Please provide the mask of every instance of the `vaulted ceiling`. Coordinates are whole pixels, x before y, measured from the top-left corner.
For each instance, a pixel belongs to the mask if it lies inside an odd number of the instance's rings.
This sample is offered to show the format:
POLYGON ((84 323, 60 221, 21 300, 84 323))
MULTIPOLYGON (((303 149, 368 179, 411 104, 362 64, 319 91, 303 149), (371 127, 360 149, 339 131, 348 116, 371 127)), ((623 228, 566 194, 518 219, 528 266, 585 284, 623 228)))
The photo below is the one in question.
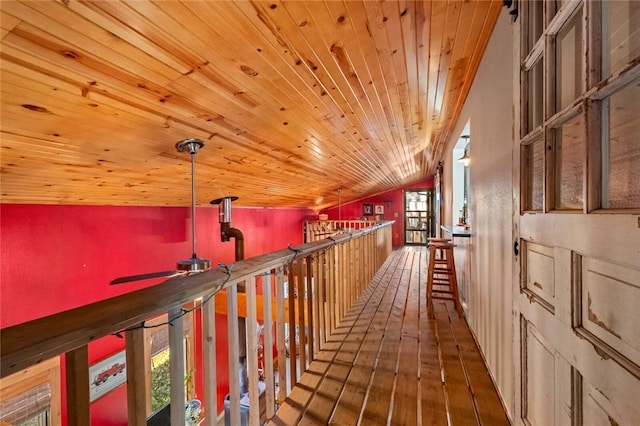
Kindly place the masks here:
POLYGON ((412 183, 432 175, 459 114, 503 2, 463 0, 405 1, 344 0, 340 1, 169 1, 147 0, 123 1, 25 1, 1 0, 1 199, 6 203, 184 206, 191 204, 191 171, 189 154, 176 151, 175 143, 186 138, 201 138, 206 144, 195 157, 197 203, 203 205, 216 197, 239 195, 238 205, 248 206, 320 208, 336 204, 340 186, 343 203, 412 183))

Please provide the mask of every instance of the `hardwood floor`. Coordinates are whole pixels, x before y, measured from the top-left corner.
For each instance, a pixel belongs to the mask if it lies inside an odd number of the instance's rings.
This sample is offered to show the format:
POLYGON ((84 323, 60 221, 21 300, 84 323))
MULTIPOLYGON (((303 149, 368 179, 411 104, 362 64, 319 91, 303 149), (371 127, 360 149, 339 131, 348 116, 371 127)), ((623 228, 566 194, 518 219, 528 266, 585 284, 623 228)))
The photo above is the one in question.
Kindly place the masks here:
POLYGON ((319 353, 270 423, 274 425, 448 425, 509 425, 508 420, 470 332, 464 320, 458 317, 451 302, 434 303, 436 319, 428 319, 426 309, 427 250, 423 247, 406 247, 394 251, 374 278, 366 292, 357 302, 319 353))

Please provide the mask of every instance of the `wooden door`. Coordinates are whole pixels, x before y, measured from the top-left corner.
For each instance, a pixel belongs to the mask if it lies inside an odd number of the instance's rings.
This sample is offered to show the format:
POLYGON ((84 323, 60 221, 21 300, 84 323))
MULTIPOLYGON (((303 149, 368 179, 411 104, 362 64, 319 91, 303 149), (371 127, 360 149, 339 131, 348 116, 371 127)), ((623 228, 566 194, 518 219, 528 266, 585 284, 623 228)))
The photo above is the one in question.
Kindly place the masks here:
POLYGON ((515 53, 519 65, 521 91, 516 95, 521 114, 515 119, 520 132, 514 164, 515 170, 514 258, 516 262, 514 297, 514 347, 516 370, 514 423, 532 425, 640 425, 640 197, 640 1, 592 2, 521 2, 521 15, 514 28, 521 41, 515 53))
POLYGON ((433 189, 417 189, 415 190, 405 190, 404 195, 405 200, 404 205, 404 232, 405 236, 404 243, 407 245, 426 245, 429 237, 435 236, 434 223, 434 214, 433 189))

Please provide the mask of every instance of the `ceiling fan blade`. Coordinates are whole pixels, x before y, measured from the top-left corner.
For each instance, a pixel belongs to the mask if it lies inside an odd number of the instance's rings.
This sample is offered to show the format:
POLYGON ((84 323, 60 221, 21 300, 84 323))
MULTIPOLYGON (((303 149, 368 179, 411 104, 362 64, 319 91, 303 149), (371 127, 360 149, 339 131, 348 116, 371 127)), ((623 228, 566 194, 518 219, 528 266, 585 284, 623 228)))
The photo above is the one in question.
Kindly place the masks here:
POLYGON ((171 277, 184 274, 180 272, 173 270, 169 271, 166 271, 150 273, 128 276, 120 277, 113 280, 108 284, 112 285, 126 283, 136 281, 162 277, 171 277))

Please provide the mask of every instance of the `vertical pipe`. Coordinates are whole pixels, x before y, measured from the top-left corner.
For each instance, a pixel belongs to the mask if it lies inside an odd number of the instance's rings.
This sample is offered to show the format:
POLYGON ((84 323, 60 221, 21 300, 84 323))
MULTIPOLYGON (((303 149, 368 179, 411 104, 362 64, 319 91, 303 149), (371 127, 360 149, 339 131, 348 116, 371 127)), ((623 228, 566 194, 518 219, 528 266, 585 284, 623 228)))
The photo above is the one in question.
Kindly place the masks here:
POLYGON ((196 251, 196 219, 195 196, 195 156, 197 151, 193 148, 190 152, 191 160, 191 171, 192 175, 191 184, 191 195, 192 201, 191 205, 192 209, 192 222, 191 226, 192 230, 192 256, 194 259, 197 258, 196 251))

